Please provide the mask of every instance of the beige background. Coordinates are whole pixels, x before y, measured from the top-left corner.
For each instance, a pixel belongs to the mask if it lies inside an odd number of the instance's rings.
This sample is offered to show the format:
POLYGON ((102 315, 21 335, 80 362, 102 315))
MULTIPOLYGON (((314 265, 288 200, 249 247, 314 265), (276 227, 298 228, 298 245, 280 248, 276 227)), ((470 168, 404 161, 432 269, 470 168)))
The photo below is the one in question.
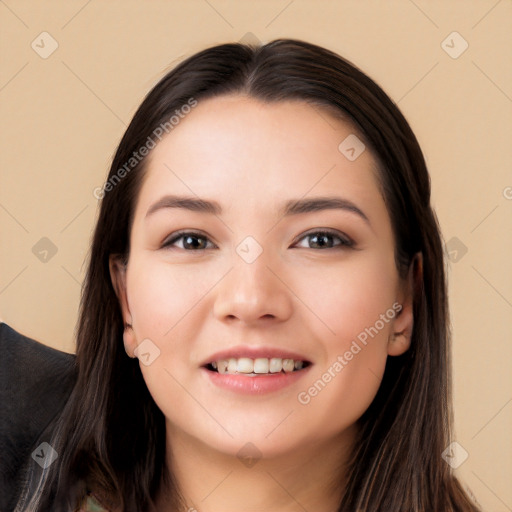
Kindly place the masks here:
POLYGON ((73 353, 79 291, 98 203, 91 192, 104 180, 114 149, 142 97, 173 64, 208 45, 251 37, 265 42, 277 37, 301 38, 328 47, 353 61, 381 84, 406 115, 422 144, 432 176, 433 198, 450 255, 449 272, 454 341, 456 439, 470 456, 456 471, 488 512, 512 511, 512 269, 511 265, 512 241, 512 1, 396 1, 380 2, 288 0, 263 1, 207 0, 152 2, 80 0, 37 3, 15 0, 0 0, 0 46, 1 156, 0 217, 1 239, 0 266, 0 317, 12 327, 53 347, 73 353), (51 240, 58 252, 45 254, 43 236, 51 240), (50 36, 59 44, 56 51, 44 59, 52 44, 50 36), (469 46, 458 58, 451 58, 463 49, 465 40, 469 46))

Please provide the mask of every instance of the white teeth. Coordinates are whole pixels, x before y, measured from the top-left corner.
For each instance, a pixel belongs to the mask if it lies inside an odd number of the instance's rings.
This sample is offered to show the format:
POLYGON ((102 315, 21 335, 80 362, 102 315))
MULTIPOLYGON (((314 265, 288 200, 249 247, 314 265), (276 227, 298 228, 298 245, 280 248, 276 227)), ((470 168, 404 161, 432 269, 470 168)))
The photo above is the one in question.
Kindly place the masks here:
POLYGON ((294 360, 292 359, 283 359, 283 370, 286 372, 292 372, 294 369, 294 360))
POLYGON ((277 373, 282 371, 282 359, 280 358, 271 358, 270 361, 269 367, 270 373, 277 373))
POLYGON ((269 373, 269 360, 265 358, 259 358, 254 360, 254 373, 261 374, 269 373))
POLYGON ((243 357, 241 358, 232 358, 215 361, 211 363, 211 367, 216 370, 221 374, 244 374, 248 376, 254 376, 258 374, 278 373, 283 371, 287 373, 300 370, 304 367, 304 361, 300 360, 273 358, 258 358, 254 359, 243 357))
POLYGON ((230 358, 228 362, 228 372, 231 373, 235 373, 237 370, 237 360, 234 358, 230 358))
POLYGON ((252 359, 248 358, 239 358, 236 370, 239 373, 253 373, 254 369, 254 362, 252 359))

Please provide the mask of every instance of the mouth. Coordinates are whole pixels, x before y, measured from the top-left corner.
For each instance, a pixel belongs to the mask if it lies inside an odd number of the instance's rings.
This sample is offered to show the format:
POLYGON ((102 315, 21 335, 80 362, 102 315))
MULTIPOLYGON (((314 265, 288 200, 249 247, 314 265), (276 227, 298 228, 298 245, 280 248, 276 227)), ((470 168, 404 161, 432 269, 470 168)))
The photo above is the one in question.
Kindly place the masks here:
POLYGON ((228 392, 247 396, 262 395, 281 391, 288 387, 292 388, 307 375, 314 363, 306 359, 303 354, 276 347, 268 346, 251 347, 239 345, 211 354, 208 359, 204 360, 200 366, 203 374, 207 379, 208 383, 228 392))
POLYGON ((256 358, 242 357, 237 358, 231 357, 211 361, 203 366, 206 370, 223 375, 237 375, 247 377, 257 377, 282 374, 287 374, 299 372, 304 370, 312 364, 307 360, 273 357, 269 358, 261 357, 256 358))

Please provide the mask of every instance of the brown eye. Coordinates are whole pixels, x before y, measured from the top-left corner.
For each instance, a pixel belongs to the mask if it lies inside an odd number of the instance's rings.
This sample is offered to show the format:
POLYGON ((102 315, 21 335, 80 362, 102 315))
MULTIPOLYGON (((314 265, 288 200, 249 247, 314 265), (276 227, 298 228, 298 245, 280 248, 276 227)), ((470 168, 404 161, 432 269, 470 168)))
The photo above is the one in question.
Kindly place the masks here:
POLYGON ((205 236, 197 233, 189 232, 182 232, 174 235, 163 244, 162 248, 176 248, 185 250, 190 251, 195 251, 204 250, 211 247, 208 246, 209 241, 212 246, 213 244, 205 236))
POLYGON ((330 249, 348 247, 353 247, 353 241, 340 233, 328 231, 317 231, 315 232, 311 232, 303 236, 300 240, 304 240, 309 239, 308 246, 303 248, 318 249, 330 249))

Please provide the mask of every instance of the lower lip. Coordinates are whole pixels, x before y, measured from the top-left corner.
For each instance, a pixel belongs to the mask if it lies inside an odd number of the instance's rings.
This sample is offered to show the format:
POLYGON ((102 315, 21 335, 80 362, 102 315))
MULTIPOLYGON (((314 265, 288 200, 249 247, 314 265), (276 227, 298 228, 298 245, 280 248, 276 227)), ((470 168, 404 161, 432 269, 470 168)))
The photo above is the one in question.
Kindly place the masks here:
POLYGON ((202 368, 201 369, 215 386, 237 393, 252 395, 260 395, 278 391, 297 382, 302 377, 307 374, 311 366, 301 370, 287 373, 264 374, 255 376, 245 376, 233 374, 222 374, 202 368))

